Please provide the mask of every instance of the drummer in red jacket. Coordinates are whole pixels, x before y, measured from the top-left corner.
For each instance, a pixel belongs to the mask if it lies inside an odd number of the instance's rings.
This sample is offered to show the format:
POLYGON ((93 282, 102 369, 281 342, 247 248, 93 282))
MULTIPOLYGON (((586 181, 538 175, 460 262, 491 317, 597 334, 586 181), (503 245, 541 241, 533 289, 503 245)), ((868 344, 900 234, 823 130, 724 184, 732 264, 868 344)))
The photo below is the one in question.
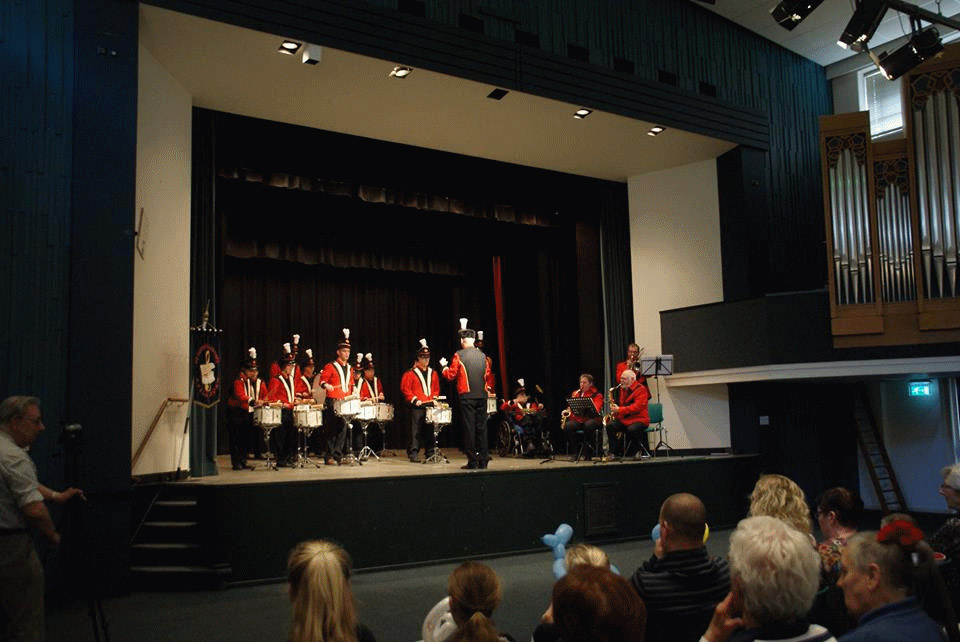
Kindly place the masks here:
POLYGON ((332 400, 341 399, 352 396, 354 389, 354 373, 349 361, 351 351, 350 334, 349 328, 342 328, 343 335, 337 345, 336 358, 325 365, 319 376, 321 380, 321 384, 327 393, 328 407, 324 414, 324 423, 328 431, 328 438, 325 459, 327 465, 337 465, 341 460, 346 438, 346 425, 344 419, 336 415, 332 410, 332 400))
POLYGON ((247 455, 250 445, 258 443, 259 432, 253 424, 252 419, 254 408, 267 402, 268 398, 268 390, 263 381, 258 378, 258 368, 256 348, 251 346, 247 352, 242 368, 234 382, 228 402, 227 424, 232 468, 236 470, 245 469, 247 455))
POLYGON ((426 409, 423 405, 434 401, 439 395, 439 374, 429 366, 431 355, 426 338, 420 338, 416 355, 416 360, 411 368, 403 374, 400 385, 403 398, 410 406, 410 440, 407 452, 409 460, 413 463, 420 463, 419 455, 420 443, 424 445, 426 460, 434 454, 433 434, 426 424, 426 409))
POLYGON ((607 425, 607 432, 612 451, 619 456, 625 455, 632 445, 636 446, 635 458, 643 458, 651 456, 645 445, 646 437, 645 430, 649 424, 648 404, 649 396, 646 386, 638 382, 635 372, 631 369, 625 369, 621 375, 618 403, 611 404, 612 419, 607 425), (627 443, 625 452, 619 452, 619 440, 615 437, 620 433, 626 433, 627 443))
POLYGON ((288 344, 284 344, 284 351, 278 360, 278 364, 281 369, 280 374, 272 379, 269 386, 269 399, 271 403, 282 403, 281 418, 281 425, 273 429, 271 436, 279 467, 290 465, 296 443, 296 436, 293 424, 293 408, 297 401, 296 396, 296 381, 294 371, 296 363, 288 344))

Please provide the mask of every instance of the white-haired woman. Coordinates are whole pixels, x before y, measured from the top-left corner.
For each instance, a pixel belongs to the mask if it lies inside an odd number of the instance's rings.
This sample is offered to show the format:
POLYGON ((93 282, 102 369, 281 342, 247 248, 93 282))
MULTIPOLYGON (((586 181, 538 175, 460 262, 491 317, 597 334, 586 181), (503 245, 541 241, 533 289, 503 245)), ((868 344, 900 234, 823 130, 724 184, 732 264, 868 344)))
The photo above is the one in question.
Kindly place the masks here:
MULTIPOLYGON (((947 558, 940 568, 954 611, 960 613, 960 519, 951 516, 928 541, 934 551, 941 553, 947 558)), ((939 489, 939 494, 943 496, 948 509, 955 513, 960 511, 960 464, 955 464, 944 468, 940 471, 942 479, 939 489)))
POLYGON ((898 520, 886 525, 878 532, 863 532, 850 537, 842 554, 840 575, 837 584, 843 591, 845 603, 850 614, 858 620, 857 627, 840 638, 841 642, 944 642, 946 638, 940 627, 923 609, 914 593, 930 585, 935 575, 933 553, 919 529, 909 522, 898 520))
POLYGON ((325 540, 308 540, 300 543, 292 550, 288 559, 288 573, 289 595, 292 606, 292 625, 289 642, 375 642, 373 634, 357 621, 353 596, 349 581, 352 570, 352 564, 349 554, 337 545, 325 540))
POLYGON ((789 640, 793 642, 837 642, 823 626, 808 623, 806 616, 814 600, 820 581, 820 559, 808 536, 778 519, 770 516, 754 516, 740 521, 730 540, 729 558, 732 592, 716 607, 714 617, 700 642, 749 642, 763 640, 789 640))

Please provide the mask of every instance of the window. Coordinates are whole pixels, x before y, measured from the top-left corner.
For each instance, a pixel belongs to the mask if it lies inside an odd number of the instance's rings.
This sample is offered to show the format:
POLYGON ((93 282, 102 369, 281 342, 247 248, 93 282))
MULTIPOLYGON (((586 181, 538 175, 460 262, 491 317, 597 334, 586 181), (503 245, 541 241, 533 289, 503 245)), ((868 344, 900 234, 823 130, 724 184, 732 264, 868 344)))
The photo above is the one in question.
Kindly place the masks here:
POLYGON ((872 138, 885 137, 903 130, 903 123, 901 99, 901 79, 890 81, 877 68, 869 68, 860 72, 860 109, 870 112, 870 129, 872 138))

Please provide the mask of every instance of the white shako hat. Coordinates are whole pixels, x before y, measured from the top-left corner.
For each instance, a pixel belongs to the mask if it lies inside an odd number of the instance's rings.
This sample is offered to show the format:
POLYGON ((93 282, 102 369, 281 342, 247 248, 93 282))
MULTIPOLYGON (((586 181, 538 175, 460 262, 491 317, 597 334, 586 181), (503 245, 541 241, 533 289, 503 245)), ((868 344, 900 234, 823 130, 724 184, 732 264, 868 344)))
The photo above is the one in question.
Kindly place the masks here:
POLYGON ((459 338, 463 339, 466 338, 476 338, 476 333, 474 330, 467 328, 468 319, 464 317, 459 319, 460 327, 458 334, 459 338))

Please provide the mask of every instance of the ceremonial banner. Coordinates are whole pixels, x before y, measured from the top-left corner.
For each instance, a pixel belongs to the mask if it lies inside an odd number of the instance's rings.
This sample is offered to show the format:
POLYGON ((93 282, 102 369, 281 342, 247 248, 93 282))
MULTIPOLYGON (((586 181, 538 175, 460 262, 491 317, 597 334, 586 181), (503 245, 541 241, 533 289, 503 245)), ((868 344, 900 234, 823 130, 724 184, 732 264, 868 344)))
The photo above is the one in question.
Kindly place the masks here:
POLYGON ((202 407, 210 408, 219 403, 222 377, 221 372, 221 334, 220 330, 196 327, 191 329, 193 403, 202 407))

